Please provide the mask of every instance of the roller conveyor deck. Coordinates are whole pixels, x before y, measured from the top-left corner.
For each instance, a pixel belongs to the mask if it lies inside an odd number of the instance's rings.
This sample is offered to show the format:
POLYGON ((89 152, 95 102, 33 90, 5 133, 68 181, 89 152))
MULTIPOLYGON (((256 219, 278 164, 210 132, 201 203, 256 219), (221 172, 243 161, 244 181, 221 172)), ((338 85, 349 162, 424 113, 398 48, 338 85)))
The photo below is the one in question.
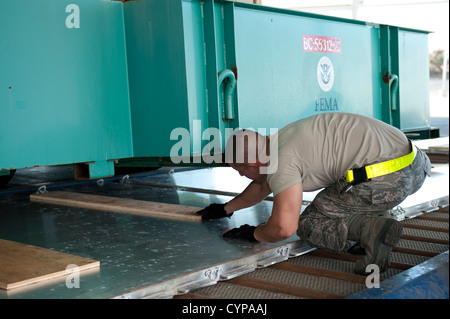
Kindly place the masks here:
MULTIPOLYGON (((327 299, 347 298, 353 296, 358 299, 358 294, 368 290, 366 283, 367 277, 353 274, 354 261, 362 257, 349 254, 335 254, 316 250, 304 255, 287 260, 228 281, 224 281, 210 287, 200 289, 184 295, 177 296, 174 298, 257 298, 269 299, 304 298, 327 299)), ((448 225, 449 211, 447 207, 411 220, 403 221, 404 234, 397 246, 393 249, 390 268, 380 275, 380 281, 387 281, 398 276, 408 277, 407 271, 412 269, 419 270, 422 264, 436 257, 448 261, 448 225), (439 228, 429 225, 430 218, 439 228)), ((422 287, 413 298, 428 298, 439 292, 427 291, 422 287)), ((392 289, 385 294, 390 298, 395 297, 396 292, 392 289)), ((445 290, 445 283, 443 283, 441 289, 445 290)), ((401 289, 399 284, 395 289, 401 289)), ((361 299, 366 295, 361 294, 361 299)))

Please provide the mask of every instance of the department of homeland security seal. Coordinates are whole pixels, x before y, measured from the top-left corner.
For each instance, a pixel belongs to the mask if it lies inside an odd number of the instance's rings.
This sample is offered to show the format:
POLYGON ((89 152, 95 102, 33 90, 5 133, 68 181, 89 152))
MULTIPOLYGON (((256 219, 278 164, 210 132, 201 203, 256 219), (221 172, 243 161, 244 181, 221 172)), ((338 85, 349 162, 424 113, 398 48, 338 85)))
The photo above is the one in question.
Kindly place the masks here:
POLYGON ((317 78, 319 85, 323 91, 327 92, 327 91, 331 90, 332 87, 334 83, 334 69, 331 60, 327 57, 323 56, 319 61, 317 67, 317 78))

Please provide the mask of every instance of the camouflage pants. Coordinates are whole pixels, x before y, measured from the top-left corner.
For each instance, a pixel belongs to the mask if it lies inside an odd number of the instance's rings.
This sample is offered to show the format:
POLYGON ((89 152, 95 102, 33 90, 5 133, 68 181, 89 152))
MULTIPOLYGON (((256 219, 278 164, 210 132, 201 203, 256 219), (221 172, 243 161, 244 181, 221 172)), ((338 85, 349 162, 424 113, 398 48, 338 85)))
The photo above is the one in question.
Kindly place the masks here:
POLYGON ((374 178, 367 182, 353 186, 348 192, 341 194, 341 191, 348 185, 344 177, 334 184, 322 190, 308 206, 300 216, 297 233, 303 241, 312 246, 336 252, 345 252, 349 247, 347 242, 348 222, 351 216, 355 214, 364 214, 373 216, 380 215, 398 205, 408 196, 416 192, 422 185, 426 177, 430 175, 431 167, 430 161, 427 155, 418 149, 416 156, 412 164, 402 170, 386 175, 374 178))

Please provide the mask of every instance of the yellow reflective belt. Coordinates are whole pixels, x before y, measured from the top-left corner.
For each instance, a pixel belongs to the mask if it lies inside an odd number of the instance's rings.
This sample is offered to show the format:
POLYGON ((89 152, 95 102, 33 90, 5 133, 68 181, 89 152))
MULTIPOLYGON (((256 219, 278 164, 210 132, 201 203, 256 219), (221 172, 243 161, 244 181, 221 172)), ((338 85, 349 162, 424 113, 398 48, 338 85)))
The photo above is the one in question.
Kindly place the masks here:
MULTIPOLYGON (((365 166, 367 177, 369 179, 389 174, 400 170, 406 167, 412 163, 415 157, 416 153, 416 147, 412 144, 412 152, 404 156, 391 160, 371 165, 365 166)), ((346 177, 346 181, 349 183, 353 181, 354 177, 353 170, 348 170, 346 177)))

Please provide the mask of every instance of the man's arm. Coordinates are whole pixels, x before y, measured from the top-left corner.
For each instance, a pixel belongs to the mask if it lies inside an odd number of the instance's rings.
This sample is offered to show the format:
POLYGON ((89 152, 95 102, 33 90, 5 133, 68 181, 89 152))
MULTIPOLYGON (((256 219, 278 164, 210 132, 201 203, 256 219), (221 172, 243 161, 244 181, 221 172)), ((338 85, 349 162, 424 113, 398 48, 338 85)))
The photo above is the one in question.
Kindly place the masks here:
POLYGON ((227 203, 224 208, 227 213, 229 213, 245 208, 250 207, 260 202, 265 198, 272 192, 266 180, 262 182, 258 182, 254 181, 250 183, 248 187, 240 194, 227 203))
POLYGON ((298 228, 298 224, 301 208, 303 191, 301 182, 277 194, 274 198, 274 202, 271 216, 265 224, 260 224, 255 230, 253 234, 256 240, 263 242, 277 242, 288 238, 294 234, 298 228))
POLYGON ((201 210, 196 213, 201 215, 203 220, 216 219, 220 218, 231 217, 234 212, 240 209, 252 206, 260 202, 272 192, 268 184, 265 180, 262 182, 258 182, 254 181, 240 194, 234 198, 229 202, 225 204, 212 204, 201 210))

